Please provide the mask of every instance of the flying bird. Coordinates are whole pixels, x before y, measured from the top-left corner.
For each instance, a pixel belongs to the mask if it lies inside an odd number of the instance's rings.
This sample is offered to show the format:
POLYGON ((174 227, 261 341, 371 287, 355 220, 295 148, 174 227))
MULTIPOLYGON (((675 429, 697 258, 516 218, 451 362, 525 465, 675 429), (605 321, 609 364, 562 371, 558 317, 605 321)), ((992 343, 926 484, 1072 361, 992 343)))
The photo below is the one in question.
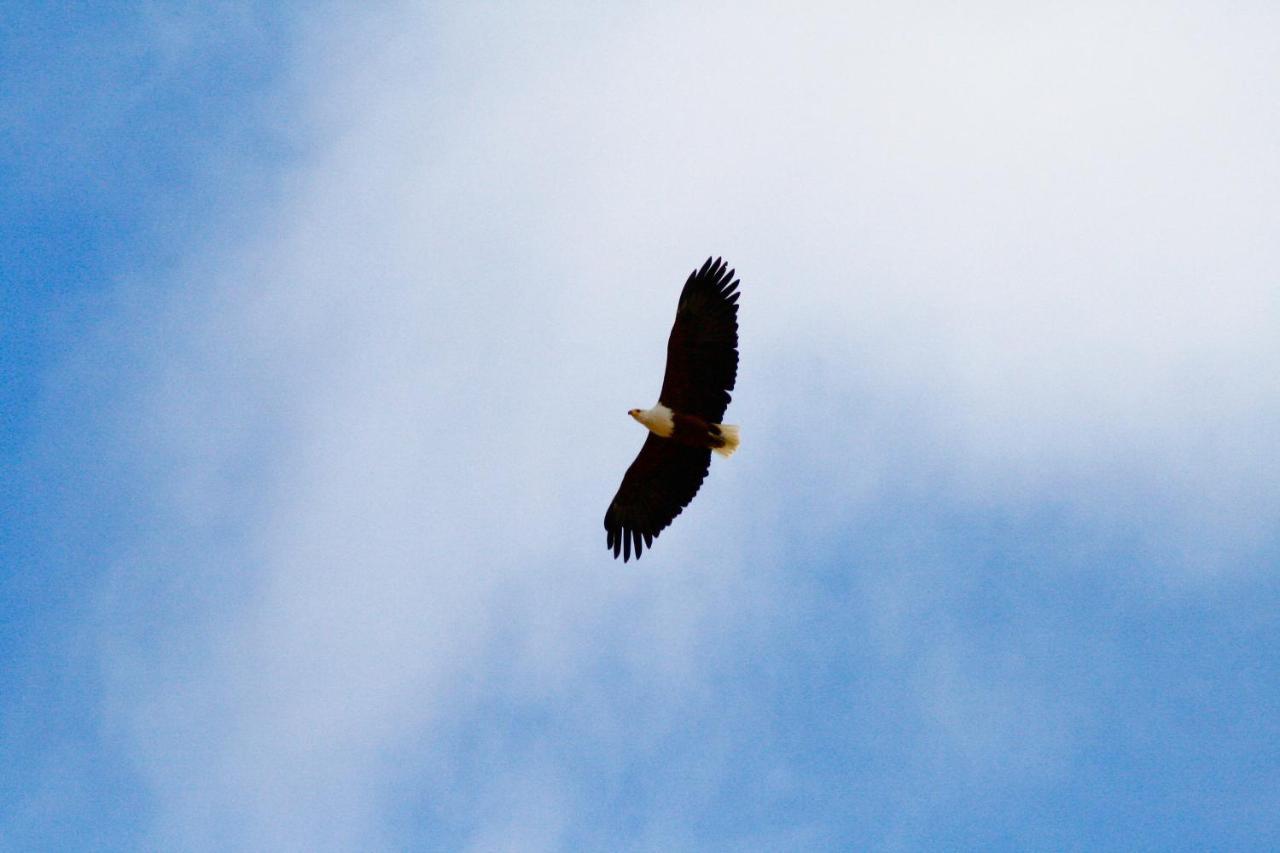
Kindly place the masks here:
POLYGON ((739 446, 739 426, 720 423, 734 388, 738 364, 737 281, 721 258, 709 259, 687 279, 679 298, 674 324, 668 340, 665 375, 657 404, 648 409, 631 409, 628 414, 650 430, 644 445, 626 473, 606 513, 607 548, 628 562, 633 551, 637 558, 691 501, 708 473, 712 450, 728 458, 739 446))

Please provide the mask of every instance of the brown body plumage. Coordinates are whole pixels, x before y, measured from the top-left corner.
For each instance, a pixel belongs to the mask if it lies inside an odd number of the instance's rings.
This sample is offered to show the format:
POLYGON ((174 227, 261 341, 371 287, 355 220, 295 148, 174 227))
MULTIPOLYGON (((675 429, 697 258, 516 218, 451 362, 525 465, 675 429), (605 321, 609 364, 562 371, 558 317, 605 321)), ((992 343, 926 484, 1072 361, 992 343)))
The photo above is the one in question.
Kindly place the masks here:
POLYGON ((720 449, 725 447, 726 441, 720 424, 709 423, 704 419, 697 416, 675 412, 673 416, 674 428, 671 436, 671 440, 694 447, 701 447, 713 449, 720 449))

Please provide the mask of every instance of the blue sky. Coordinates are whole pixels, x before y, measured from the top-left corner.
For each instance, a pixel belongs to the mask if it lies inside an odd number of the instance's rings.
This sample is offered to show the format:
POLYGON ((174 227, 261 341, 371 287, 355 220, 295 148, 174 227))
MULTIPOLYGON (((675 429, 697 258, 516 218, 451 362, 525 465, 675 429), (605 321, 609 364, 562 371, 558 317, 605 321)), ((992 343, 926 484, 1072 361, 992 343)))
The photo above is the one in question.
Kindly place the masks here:
POLYGON ((1280 296, 1277 13, 1266 4, 881 6, 600 6, 232 3, 207 12, 157 2, 8 10, 0 27, 0 459, 0 849, 1273 849, 1280 841, 1279 609, 1280 296), (742 276, 742 372, 730 415, 743 426, 743 447, 637 565, 608 560, 600 517, 642 436, 625 411, 652 402, 678 284, 709 252, 726 256, 742 276))

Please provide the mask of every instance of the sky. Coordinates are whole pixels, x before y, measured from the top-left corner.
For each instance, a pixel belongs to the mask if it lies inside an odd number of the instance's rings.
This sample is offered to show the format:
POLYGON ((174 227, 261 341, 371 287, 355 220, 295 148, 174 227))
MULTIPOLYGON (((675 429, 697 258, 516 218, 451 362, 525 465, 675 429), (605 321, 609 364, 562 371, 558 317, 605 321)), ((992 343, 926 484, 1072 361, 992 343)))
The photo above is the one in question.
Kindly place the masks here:
POLYGON ((0 849, 371 850, 1275 849, 1280 842, 1280 243, 1279 11, 1271 3, 641 4, 234 2, 138 2, 15 6, 0 13, 0 819, 0 849), (727 419, 742 426, 743 445, 638 563, 611 560, 600 520, 643 436, 626 410, 654 403, 679 285, 709 255, 724 256, 741 277, 741 369, 727 419))

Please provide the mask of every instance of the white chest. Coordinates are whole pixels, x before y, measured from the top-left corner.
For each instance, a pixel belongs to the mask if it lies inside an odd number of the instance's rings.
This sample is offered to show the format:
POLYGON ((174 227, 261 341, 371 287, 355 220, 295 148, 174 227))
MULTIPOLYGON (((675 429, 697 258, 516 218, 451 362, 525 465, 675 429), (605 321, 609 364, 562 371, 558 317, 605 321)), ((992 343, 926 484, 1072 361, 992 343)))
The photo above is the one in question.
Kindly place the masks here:
POLYGON ((647 410, 642 410, 636 415, 636 419, 654 433, 661 437, 670 437, 674 430, 673 411, 658 402, 654 407, 647 410))

